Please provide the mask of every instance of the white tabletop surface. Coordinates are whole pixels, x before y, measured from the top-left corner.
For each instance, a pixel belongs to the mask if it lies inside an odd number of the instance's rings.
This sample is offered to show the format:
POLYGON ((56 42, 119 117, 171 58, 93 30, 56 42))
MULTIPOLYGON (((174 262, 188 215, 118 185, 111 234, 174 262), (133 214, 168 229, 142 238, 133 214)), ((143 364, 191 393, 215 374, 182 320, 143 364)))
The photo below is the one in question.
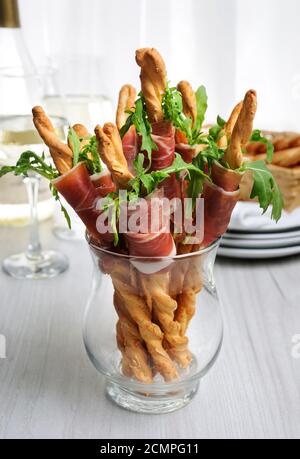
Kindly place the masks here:
MULTIPOLYGON (((51 281, 31 282, 15 281, 0 271, 0 334, 7 338, 7 359, 0 359, 0 438, 70 438, 127 439, 142 438, 146 439, 257 438, 300 438, 300 359, 293 348, 292 338, 300 334, 300 256, 282 260, 256 262, 219 260, 215 269, 225 322, 225 338, 223 350, 215 366, 203 381, 197 398, 184 410, 165 416, 145 416, 126 412, 113 405, 104 395, 104 380, 96 371, 87 358, 82 341, 82 318, 91 280, 92 264, 85 242, 63 243, 54 238, 49 224, 43 224, 41 230, 45 247, 63 250, 71 259, 71 269, 59 278, 51 281)), ((22 250, 26 242, 26 229, 4 229, 0 230, 0 258, 22 250)))

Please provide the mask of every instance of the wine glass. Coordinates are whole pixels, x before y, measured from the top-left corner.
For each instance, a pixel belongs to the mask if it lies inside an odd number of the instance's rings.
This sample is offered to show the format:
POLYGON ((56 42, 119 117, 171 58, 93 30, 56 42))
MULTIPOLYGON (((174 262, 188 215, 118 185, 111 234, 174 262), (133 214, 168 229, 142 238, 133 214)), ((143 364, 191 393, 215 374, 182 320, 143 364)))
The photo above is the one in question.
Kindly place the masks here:
MULTIPOLYGON (((30 210, 30 231, 28 247, 24 253, 11 256, 3 261, 3 268, 6 273, 15 278, 20 279, 43 279, 52 278, 65 271, 68 267, 68 260, 63 254, 53 251, 43 251, 41 245, 39 235, 38 210, 38 198, 41 179, 35 173, 30 173, 22 179, 26 187, 30 210)), ((42 153, 44 147, 41 139, 34 128, 31 116, 23 115, 19 116, 13 116, 0 119, 0 149, 7 159, 6 160, 9 165, 24 151, 32 150, 38 153, 42 153)), ((65 138, 65 130, 67 122, 62 118, 51 118, 57 134, 60 138, 65 138)))

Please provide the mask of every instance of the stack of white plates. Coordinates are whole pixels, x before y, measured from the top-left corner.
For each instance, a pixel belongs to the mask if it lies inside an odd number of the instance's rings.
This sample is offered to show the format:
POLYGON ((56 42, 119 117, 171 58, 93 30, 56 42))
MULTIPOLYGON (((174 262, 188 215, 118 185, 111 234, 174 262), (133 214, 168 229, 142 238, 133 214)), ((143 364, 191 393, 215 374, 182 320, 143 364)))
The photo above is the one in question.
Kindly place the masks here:
POLYGON ((285 257, 300 254, 300 207, 291 213, 284 212, 282 218, 278 224, 271 221, 270 216, 270 212, 262 216, 261 211, 256 203, 247 203, 239 202, 233 214, 229 229, 225 236, 223 237, 219 251, 219 256, 234 258, 255 259, 265 259, 285 257))

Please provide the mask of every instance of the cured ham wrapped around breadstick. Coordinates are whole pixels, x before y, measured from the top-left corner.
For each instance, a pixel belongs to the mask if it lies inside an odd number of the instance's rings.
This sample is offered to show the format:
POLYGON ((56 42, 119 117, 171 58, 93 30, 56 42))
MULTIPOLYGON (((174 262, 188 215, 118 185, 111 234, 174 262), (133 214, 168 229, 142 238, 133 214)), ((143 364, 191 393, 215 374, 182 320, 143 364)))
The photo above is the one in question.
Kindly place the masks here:
POLYGON ((257 99, 255 91, 247 91, 243 104, 236 107, 225 128, 225 133, 228 146, 224 156, 224 161, 228 163, 229 169, 216 162, 213 163, 212 170, 212 183, 206 181, 204 187, 203 194, 205 209, 205 245, 209 245, 224 234, 228 227, 232 213, 240 197, 239 188, 243 175, 238 169, 242 166, 244 162, 243 149, 250 139, 253 129, 253 123, 257 107, 257 99))
MULTIPOLYGON (((51 182, 52 184, 79 216, 85 225, 90 235, 97 241, 107 248, 111 247, 113 236, 112 234, 99 234, 97 227, 97 222, 100 212, 97 208, 97 201, 99 197, 97 190, 92 181, 85 163, 82 162, 73 167, 73 157, 72 144, 66 145, 56 137, 55 131, 49 119, 41 107, 35 107, 33 110, 33 121, 39 133, 48 147, 57 169, 61 175, 51 182)), ((73 130, 84 137, 88 134, 83 125, 76 125, 73 130)))
MULTIPOLYGON (((119 131, 124 127, 129 117, 130 116, 128 112, 134 109, 135 102, 137 94, 135 88, 128 84, 122 87, 119 94, 119 99, 117 112, 116 119, 116 124, 119 131)), ((128 166, 129 172, 134 173, 133 163, 137 156, 139 152, 140 144, 136 130, 135 126, 133 124, 128 131, 122 138, 123 150, 128 166)))
MULTIPOLYGON (((91 179, 94 186, 96 188, 97 194, 101 199, 107 196, 107 195, 116 191, 116 187, 112 179, 112 176, 108 169, 104 169, 100 172, 92 174, 91 179)), ((89 144, 90 135, 86 127, 80 124, 76 124, 72 128, 77 136, 80 143, 80 152, 89 144)), ((74 147, 72 144, 71 138, 69 136, 68 143, 70 148, 73 149, 74 147)), ((93 159, 92 154, 88 152, 87 156, 90 161, 94 160, 93 159)))

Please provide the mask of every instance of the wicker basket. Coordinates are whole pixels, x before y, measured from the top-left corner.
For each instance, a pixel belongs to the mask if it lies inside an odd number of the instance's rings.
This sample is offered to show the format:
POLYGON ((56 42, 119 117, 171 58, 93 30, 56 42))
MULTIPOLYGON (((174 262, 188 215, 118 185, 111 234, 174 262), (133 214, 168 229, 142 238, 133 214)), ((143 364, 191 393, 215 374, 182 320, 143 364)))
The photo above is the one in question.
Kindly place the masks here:
MULTIPOLYGON (((285 210, 291 212, 296 208, 300 206, 300 158, 298 164, 296 159, 294 159, 295 164, 290 167, 284 167, 274 164, 268 166, 282 191, 285 203, 285 210)), ((281 162, 285 163, 285 157, 289 158, 291 155, 295 158, 294 152, 297 148, 298 138, 300 144, 300 135, 295 133, 287 133, 265 132, 264 134, 270 138, 273 142, 275 147, 275 162, 281 162)), ((241 184, 241 200, 250 200, 251 191, 253 186, 252 172, 247 172, 241 184)), ((255 152, 252 145, 251 150, 249 149, 251 153, 250 158, 253 161, 264 158, 265 155, 261 151, 255 152)), ((261 149, 261 145, 256 147, 261 149)))

